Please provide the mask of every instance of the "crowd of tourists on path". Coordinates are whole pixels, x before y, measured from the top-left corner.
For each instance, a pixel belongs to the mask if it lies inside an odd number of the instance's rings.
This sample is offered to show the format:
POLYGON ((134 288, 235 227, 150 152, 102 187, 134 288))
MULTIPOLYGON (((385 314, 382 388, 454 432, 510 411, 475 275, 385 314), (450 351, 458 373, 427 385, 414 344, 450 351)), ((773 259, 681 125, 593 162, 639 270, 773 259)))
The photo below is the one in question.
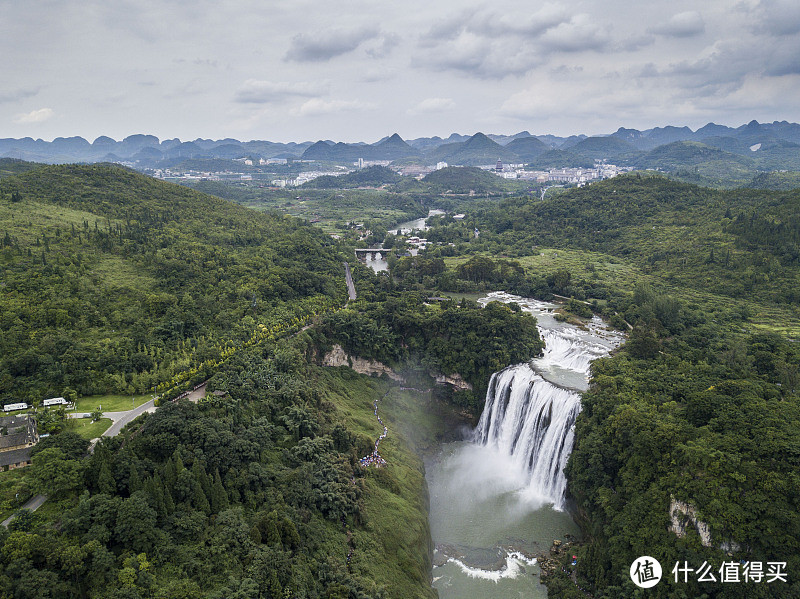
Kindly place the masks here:
MULTIPOLYGON (((378 399, 376 398, 373 403, 374 409, 374 413, 378 421, 383 428, 383 432, 382 433, 375 442, 374 449, 372 453, 360 459, 359 462, 362 467, 366 467, 373 465, 377 467, 381 467, 387 465, 386 460, 379 454, 378 449, 381 440, 382 440, 387 436, 388 430, 378 413, 378 399)), ((384 397, 389 393, 387 392, 383 397, 384 397)))

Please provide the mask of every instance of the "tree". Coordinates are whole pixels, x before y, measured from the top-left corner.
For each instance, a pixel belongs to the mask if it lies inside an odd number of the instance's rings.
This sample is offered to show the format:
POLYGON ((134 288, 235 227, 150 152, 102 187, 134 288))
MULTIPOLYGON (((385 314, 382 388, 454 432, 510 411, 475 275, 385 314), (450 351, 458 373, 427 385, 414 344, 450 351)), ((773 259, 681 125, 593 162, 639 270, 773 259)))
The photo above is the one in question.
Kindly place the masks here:
POLYGON ((660 344, 651 328, 635 327, 631 332, 629 339, 626 345, 626 347, 632 357, 642 359, 651 359, 657 356, 660 348, 660 344))
POLYGON ((145 492, 139 491, 123 501, 119 510, 114 535, 115 540, 125 547, 132 549, 137 552, 144 552, 153 547, 157 537, 155 526, 157 518, 156 512, 149 506, 145 492))
POLYGON ((92 422, 95 422, 102 418, 103 418, 103 414, 102 410, 98 407, 90 413, 90 417, 92 422))
POLYGON ((547 283, 554 293, 555 292, 562 294, 566 293, 571 281, 571 272, 565 269, 560 269, 547 277, 547 283))
POLYGON ((83 487, 83 478, 84 466, 78 460, 68 459, 60 448, 51 447, 41 451, 32 457, 33 464, 31 471, 34 490, 38 493, 54 497, 63 496, 71 492, 76 492, 83 487))
POLYGON ((66 458, 76 460, 81 458, 86 455, 89 446, 89 442, 73 431, 65 431, 59 434, 44 438, 32 449, 31 454, 33 456, 48 448, 56 448, 61 450, 66 458))
POLYGON ((101 465, 98 480, 98 488, 101 493, 112 495, 116 494, 116 482, 112 474, 108 461, 104 460, 101 465))

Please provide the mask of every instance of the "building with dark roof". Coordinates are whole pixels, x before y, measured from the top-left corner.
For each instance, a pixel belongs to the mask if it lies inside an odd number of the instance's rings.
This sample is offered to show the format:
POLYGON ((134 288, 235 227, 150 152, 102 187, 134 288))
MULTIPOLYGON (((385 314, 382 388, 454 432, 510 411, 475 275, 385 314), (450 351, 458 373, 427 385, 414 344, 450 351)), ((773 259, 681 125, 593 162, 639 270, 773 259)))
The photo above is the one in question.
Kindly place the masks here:
POLYGON ((32 447, 40 440, 34 418, 28 415, 15 415, 11 416, 0 417, 0 467, 3 471, 30 465, 32 447))

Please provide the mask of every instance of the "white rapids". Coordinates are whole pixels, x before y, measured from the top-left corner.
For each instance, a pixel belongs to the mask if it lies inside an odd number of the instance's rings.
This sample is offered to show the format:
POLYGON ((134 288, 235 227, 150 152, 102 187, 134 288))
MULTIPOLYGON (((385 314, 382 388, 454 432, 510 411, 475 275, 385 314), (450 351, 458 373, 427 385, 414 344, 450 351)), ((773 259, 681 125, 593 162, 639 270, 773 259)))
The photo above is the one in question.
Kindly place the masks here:
POLYGON ((567 482, 563 471, 573 447, 576 421, 581 409, 581 392, 587 389, 592 361, 607 355, 624 340, 622 334, 609 330, 598 317, 579 325, 557 322, 554 316, 557 305, 495 291, 479 301, 482 305, 492 301, 513 302, 536 317, 540 334, 546 346, 542 356, 527 363, 512 365, 492 375, 480 421, 468 439, 443 445, 437 457, 425 465, 431 497, 430 514, 432 537, 436 545, 433 584, 442 599, 492 599, 545 598, 547 593, 535 575, 538 569, 533 555, 564 535, 579 533, 565 507, 567 482))
POLYGON ((604 336, 598 336, 601 327, 594 321, 588 332, 557 323, 550 313, 555 305, 516 297, 506 293, 494 293, 484 301, 518 302, 524 310, 534 313, 538 317, 540 334, 546 345, 543 356, 528 363, 511 366, 492 375, 487 392, 484 409, 474 435, 474 442, 496 448, 518 469, 528 474, 528 484, 523 493, 529 499, 552 503, 555 509, 563 510, 566 490, 565 466, 573 445, 575 421, 581 409, 580 392, 587 383, 591 361, 608 354, 621 340, 621 336, 606 331, 604 336))

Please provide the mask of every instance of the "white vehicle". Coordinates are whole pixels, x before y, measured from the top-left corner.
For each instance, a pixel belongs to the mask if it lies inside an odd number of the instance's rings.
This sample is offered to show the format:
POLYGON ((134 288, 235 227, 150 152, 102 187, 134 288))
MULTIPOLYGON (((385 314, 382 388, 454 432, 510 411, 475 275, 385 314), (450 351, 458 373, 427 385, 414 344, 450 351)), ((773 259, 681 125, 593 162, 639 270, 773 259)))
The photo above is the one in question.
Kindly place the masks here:
POLYGON ((54 398, 46 399, 42 402, 43 407, 47 407, 55 405, 68 405, 69 403, 65 398, 61 397, 54 398))
POLYGON ((27 403, 16 403, 12 404, 8 404, 4 405, 4 411, 7 412, 28 409, 29 407, 27 403))

